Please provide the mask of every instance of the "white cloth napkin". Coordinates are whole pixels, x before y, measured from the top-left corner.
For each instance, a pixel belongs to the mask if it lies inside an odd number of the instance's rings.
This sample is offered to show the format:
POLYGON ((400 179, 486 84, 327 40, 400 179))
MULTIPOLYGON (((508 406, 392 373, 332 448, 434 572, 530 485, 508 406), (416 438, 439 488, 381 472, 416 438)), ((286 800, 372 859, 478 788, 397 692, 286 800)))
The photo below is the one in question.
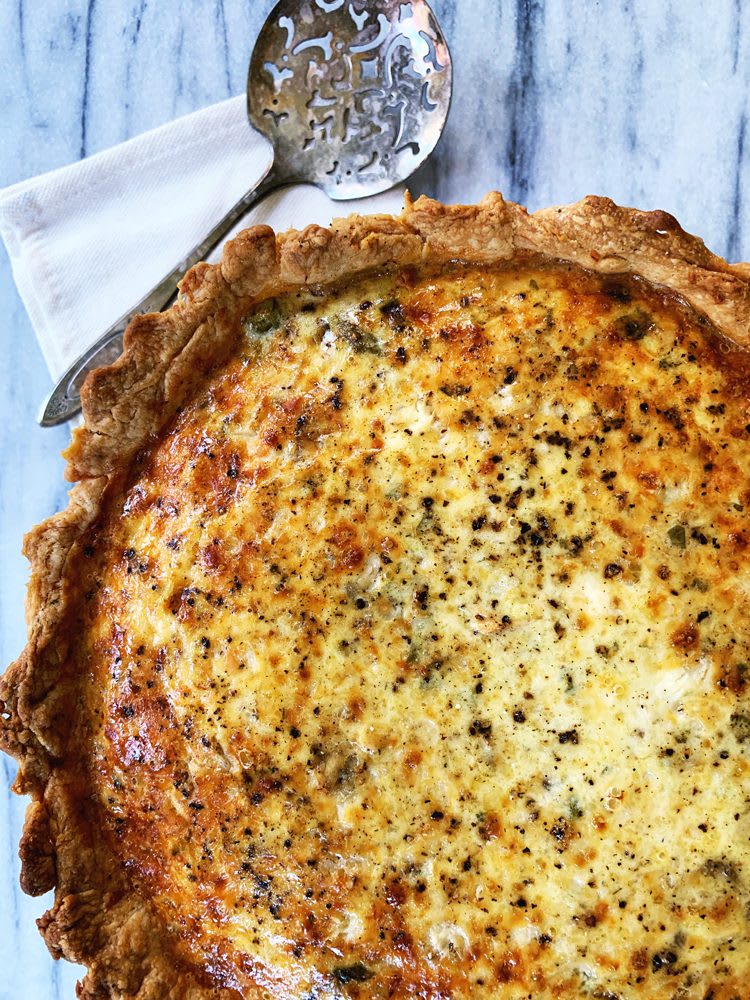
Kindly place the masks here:
MULTIPOLYGON (((248 126, 244 97, 237 97, 187 116, 82 161, 0 191, 0 231, 11 260, 15 281, 30 317, 52 377, 58 378, 79 354, 171 270, 268 168, 273 155, 268 141, 248 126)), ((263 221, 279 231, 315 223, 326 225, 335 217, 356 212, 398 212, 403 205, 403 187, 362 201, 334 202, 312 186, 297 186, 272 193, 249 214, 238 229, 263 221)))

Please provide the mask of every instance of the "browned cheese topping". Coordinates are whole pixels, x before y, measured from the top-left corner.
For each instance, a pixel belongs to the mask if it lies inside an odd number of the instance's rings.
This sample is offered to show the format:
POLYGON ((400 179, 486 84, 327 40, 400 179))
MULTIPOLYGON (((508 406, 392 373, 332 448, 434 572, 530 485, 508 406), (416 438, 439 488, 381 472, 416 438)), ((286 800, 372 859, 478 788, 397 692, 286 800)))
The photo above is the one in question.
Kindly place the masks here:
POLYGON ((237 351, 138 466, 85 549, 89 574, 78 606, 94 797, 114 849, 191 958, 218 984, 285 998, 360 997, 747 1000, 750 977, 750 528, 750 363, 682 304, 635 279, 597 277, 566 266, 532 260, 508 270, 456 268, 437 275, 378 276, 324 295, 300 294, 266 303, 246 319, 237 351))

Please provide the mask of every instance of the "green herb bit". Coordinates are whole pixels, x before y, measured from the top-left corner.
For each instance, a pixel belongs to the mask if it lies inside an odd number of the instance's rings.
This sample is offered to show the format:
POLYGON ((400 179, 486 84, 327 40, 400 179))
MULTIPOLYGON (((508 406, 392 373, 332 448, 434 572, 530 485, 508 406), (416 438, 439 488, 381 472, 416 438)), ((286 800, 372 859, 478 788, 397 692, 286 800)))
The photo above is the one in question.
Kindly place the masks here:
POLYGON ((584 815, 584 811, 577 797, 575 796, 571 796, 568 801, 568 818, 572 820, 579 819, 584 815))
POLYGON ((683 361, 674 359, 670 353, 660 358, 658 363, 660 368, 663 370, 667 370, 676 368, 682 365, 683 361))
POLYGON ((374 972, 360 962, 347 966, 341 966, 333 968, 333 975, 338 982, 342 984, 346 984, 351 982, 362 983, 366 982, 374 977, 374 972))
POLYGON ((686 547, 686 533, 684 525, 675 525, 668 530, 668 536, 670 544, 678 548, 685 549, 686 547))
POLYGON ((380 356, 382 352, 381 344, 377 338, 373 333, 358 326, 354 323, 348 320, 340 319, 338 325, 338 333, 346 342, 350 344, 356 353, 361 354, 367 353, 380 356))
POLYGON ((641 309, 637 309, 632 312, 619 317, 615 322, 614 326, 621 336, 630 341, 638 341, 642 339, 654 328, 655 324, 652 315, 641 309))
POLYGON ((278 328, 281 324, 282 318, 281 313, 275 300, 272 300, 265 308, 247 318, 244 323, 244 328, 246 333, 251 336, 262 336, 278 328))
POLYGON ((750 741, 750 716, 743 713, 733 713, 730 717, 730 724, 733 732, 736 738, 739 743, 750 741))

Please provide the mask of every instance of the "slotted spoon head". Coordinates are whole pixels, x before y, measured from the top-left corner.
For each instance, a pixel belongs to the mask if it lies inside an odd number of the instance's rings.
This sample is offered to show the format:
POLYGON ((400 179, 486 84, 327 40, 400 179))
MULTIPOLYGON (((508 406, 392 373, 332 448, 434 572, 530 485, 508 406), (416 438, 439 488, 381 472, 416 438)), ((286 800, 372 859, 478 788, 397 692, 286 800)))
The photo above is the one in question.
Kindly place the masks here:
POLYGON ((450 106, 452 75, 450 53, 435 16, 425 0, 280 0, 264 23, 252 55, 248 79, 248 112, 251 123, 270 140, 275 150, 274 173, 283 181, 313 182, 334 199, 354 199, 382 192, 406 179, 431 154, 443 130, 450 106))

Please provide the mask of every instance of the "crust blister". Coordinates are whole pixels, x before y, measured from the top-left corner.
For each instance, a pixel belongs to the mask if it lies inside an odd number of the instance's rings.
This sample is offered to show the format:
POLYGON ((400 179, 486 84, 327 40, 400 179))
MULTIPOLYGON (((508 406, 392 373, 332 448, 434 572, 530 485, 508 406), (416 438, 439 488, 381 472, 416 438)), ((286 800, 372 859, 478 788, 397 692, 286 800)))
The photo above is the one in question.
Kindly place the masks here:
POLYGON ((63 626, 82 540, 99 515, 109 483, 114 487, 139 451, 148 446, 179 407, 189 400, 209 370, 230 353, 237 336, 238 320, 257 302, 306 285, 324 285, 377 268, 411 266, 456 260, 493 265, 527 252, 570 261, 596 272, 637 274, 680 295, 727 336, 743 346, 750 345, 750 265, 730 265, 707 250, 702 241, 685 233, 669 214, 620 208, 608 199, 589 197, 574 205, 547 209, 533 214, 493 193, 476 206, 445 206, 428 198, 408 199, 402 217, 372 216, 336 220, 329 229, 314 226, 276 236, 267 225, 246 230, 227 245, 220 265, 199 264, 184 277, 178 301, 168 312, 137 317, 126 331, 124 355, 113 365, 90 374, 82 393, 84 420, 66 453, 69 479, 80 482, 71 492, 69 507, 29 532, 24 549, 32 565, 27 602, 29 645, 0 681, 0 745, 21 762, 15 790, 32 795, 21 847, 23 889, 35 895, 56 886, 55 904, 39 924, 52 954, 88 964, 90 970, 78 994, 85 998, 229 998, 238 994, 201 985, 165 945, 165 931, 150 905, 132 889, 118 863, 90 826, 86 813, 86 790, 79 787, 66 747, 77 682, 63 626))

